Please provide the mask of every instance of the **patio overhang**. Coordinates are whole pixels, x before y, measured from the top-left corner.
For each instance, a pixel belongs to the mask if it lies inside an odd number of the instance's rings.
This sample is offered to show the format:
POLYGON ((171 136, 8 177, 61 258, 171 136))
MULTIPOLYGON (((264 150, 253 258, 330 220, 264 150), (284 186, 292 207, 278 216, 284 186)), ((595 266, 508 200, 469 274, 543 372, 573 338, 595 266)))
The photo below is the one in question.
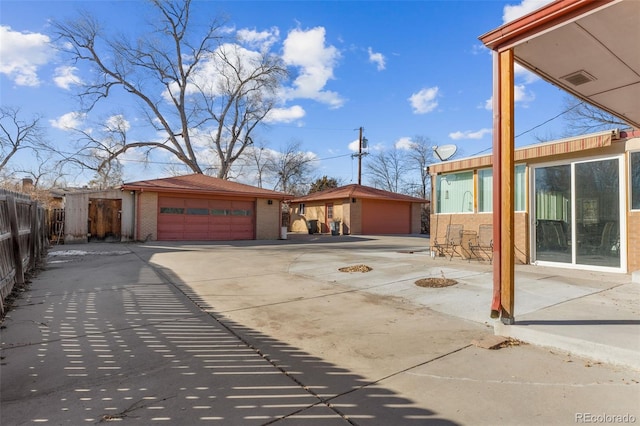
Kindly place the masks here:
POLYGON ((635 128, 640 128, 640 49, 636 46, 640 36, 640 0, 556 0, 548 5, 485 34, 479 38, 486 46, 494 51, 493 126, 493 195, 494 253, 494 292, 491 307, 491 317, 500 317, 505 324, 514 323, 514 215, 513 211, 514 189, 513 181, 514 165, 514 64, 517 63, 574 96, 619 118, 635 128))
POLYGON ((635 0, 559 0, 483 35, 479 38, 487 47, 495 51, 513 50, 514 61, 542 78, 581 99, 619 118, 635 128, 640 128, 640 50, 637 45, 640 38, 640 2, 635 0))

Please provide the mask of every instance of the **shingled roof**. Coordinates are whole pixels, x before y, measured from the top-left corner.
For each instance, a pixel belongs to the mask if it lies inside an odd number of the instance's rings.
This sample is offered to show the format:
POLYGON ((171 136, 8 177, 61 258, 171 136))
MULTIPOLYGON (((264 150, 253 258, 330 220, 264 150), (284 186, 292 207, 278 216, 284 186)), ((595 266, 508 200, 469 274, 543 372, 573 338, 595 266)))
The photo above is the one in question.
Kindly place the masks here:
POLYGON ((423 203, 428 204, 430 200, 409 196, 362 185, 355 184, 351 184, 345 186, 329 189, 293 199, 290 201, 294 203, 316 201, 353 198, 398 201, 417 203, 423 203))
POLYGON ((122 186, 122 190, 146 191, 167 193, 168 192, 184 194, 197 194, 252 197, 261 198, 272 198, 282 200, 293 198, 291 195, 281 192, 256 187, 213 177, 201 174, 192 174, 188 175, 125 183, 122 186))

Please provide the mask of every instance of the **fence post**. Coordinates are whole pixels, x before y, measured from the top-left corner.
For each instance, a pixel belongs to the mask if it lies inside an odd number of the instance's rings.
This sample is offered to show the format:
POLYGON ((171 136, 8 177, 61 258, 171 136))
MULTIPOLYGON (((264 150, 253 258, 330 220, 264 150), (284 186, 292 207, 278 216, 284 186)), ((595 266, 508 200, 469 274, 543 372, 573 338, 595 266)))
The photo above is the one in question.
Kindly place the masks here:
POLYGON ((39 228, 37 220, 37 201, 31 201, 30 206, 30 236, 28 240, 29 242, 29 271, 35 268, 37 257, 40 254, 37 252, 39 235, 38 228, 39 228))
POLYGON ((18 285, 24 285, 24 272, 20 247, 20 236, 17 213, 16 201, 13 195, 7 195, 7 202, 10 226, 12 245, 15 268, 15 283, 18 285))

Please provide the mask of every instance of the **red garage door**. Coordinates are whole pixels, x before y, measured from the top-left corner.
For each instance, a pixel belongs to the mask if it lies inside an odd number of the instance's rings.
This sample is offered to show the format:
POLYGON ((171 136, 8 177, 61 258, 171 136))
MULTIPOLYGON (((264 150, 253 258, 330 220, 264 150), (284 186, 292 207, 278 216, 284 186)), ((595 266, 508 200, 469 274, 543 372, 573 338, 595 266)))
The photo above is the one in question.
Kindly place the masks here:
POLYGON ((255 238, 255 203, 251 201, 225 200, 214 200, 195 198, 181 198, 160 196, 158 202, 158 240, 200 240, 204 241, 219 240, 251 240, 255 238))
POLYGON ((371 235, 382 234, 411 234, 411 204, 407 203, 393 202, 377 200, 363 200, 362 213, 362 233, 371 235))

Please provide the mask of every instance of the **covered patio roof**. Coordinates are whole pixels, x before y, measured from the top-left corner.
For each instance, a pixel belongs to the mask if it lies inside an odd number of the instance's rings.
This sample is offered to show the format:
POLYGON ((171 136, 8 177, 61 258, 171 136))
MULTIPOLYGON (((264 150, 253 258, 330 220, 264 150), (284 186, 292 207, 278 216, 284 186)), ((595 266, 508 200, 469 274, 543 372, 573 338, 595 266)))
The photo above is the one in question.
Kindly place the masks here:
POLYGON ((606 111, 635 127, 640 129, 640 49, 637 44, 640 39, 640 0, 559 0, 481 36, 480 40, 489 48, 496 51, 512 49, 515 61, 546 80, 581 99, 606 111))
POLYGON ((494 292, 491 307, 491 317, 500 317, 505 324, 514 323, 514 184, 513 179, 515 154, 514 143, 514 63, 518 63, 527 69, 582 100, 598 107, 621 119, 636 128, 640 128, 640 50, 637 45, 640 35, 640 0, 557 0, 533 12, 482 35, 479 39, 494 52, 493 126, 493 179, 494 271, 494 292))

